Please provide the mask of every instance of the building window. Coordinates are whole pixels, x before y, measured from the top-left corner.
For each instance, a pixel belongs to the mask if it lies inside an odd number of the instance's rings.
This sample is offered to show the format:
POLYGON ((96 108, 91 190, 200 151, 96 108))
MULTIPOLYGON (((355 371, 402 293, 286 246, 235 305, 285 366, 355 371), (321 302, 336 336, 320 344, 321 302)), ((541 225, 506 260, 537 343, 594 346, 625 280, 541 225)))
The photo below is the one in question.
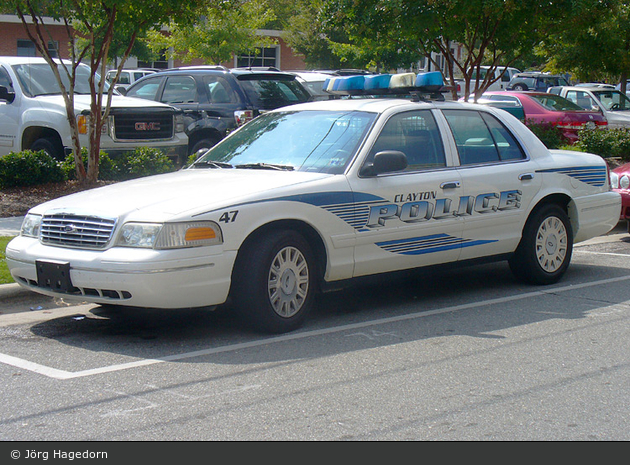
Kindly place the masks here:
MULTIPOLYGON (((17 39, 17 56, 27 56, 32 57, 37 56, 35 44, 31 40, 17 39)), ((47 45, 51 57, 58 57, 58 41, 49 41, 47 45)))
POLYGON ((278 67, 277 47, 261 47, 256 49, 252 53, 248 54, 240 55, 236 57, 236 67, 278 67))
POLYGON ((144 61, 138 60, 138 67, 141 68, 166 69, 170 68, 169 67, 168 59, 166 57, 166 49, 163 49, 160 54, 157 60, 153 61, 144 61))

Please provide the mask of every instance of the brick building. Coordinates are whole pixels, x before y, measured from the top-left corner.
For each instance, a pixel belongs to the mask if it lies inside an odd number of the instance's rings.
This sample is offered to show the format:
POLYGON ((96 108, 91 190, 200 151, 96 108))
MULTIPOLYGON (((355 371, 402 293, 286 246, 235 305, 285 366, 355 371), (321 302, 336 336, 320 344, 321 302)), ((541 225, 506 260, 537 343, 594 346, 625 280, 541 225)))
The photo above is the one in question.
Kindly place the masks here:
MULTIPOLYGON (((303 58, 295 54, 283 39, 281 31, 261 30, 259 34, 276 38, 276 45, 259 49, 259 54, 235 56, 231 62, 222 64, 229 68, 240 66, 272 66, 285 70, 301 70, 305 69, 303 58)), ((15 15, 0 15, 0 30, 2 30, 2 40, 0 40, 0 55, 13 56, 37 56, 35 47, 28 37, 19 18, 15 15)), ((51 19, 45 24, 51 36, 48 48, 59 49, 61 58, 69 58, 67 48, 62 45, 68 42, 68 37, 64 25, 51 19)), ((181 62, 170 60, 166 60, 148 63, 138 61, 135 57, 131 57, 124 66, 128 68, 146 67, 159 68, 170 68, 185 65, 191 65, 210 64, 197 60, 185 64, 181 62)))

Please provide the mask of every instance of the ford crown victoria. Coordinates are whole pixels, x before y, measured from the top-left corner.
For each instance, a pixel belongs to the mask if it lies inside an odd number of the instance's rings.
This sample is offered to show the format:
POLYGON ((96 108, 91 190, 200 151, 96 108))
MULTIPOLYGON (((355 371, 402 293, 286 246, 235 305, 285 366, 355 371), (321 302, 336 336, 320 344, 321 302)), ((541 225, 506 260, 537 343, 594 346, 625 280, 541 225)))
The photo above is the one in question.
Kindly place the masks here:
MULTIPOLYGON (((171 308, 217 306, 231 297, 233 307, 247 323, 267 332, 287 332, 302 325, 316 292, 352 282, 352 278, 440 264, 467 264, 480 259, 507 260, 514 275, 525 282, 544 285, 559 281, 569 266, 573 244, 608 232, 618 223, 621 196, 611 190, 606 163, 597 155, 548 150, 519 120, 499 109, 475 104, 427 100, 419 90, 415 98, 350 98, 301 104, 270 111, 252 120, 205 153, 187 169, 90 190, 36 206, 26 215, 20 235, 8 244, 6 256, 12 276, 21 285, 46 295, 134 307, 171 308)), ((344 78, 334 86, 337 92, 377 94, 406 87, 396 74, 344 78)), ((434 83, 419 89, 434 93, 434 83)))

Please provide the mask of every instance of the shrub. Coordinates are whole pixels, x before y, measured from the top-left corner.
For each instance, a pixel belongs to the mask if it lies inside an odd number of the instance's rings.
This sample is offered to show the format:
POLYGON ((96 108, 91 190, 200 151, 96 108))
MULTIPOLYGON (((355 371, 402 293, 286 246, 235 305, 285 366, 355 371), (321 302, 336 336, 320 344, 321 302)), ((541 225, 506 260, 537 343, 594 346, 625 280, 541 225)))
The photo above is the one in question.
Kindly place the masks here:
POLYGON ((615 128, 604 130, 590 130, 586 129, 579 132, 579 139, 576 145, 582 151, 596 154, 605 158, 618 157, 625 161, 630 161, 630 130, 625 128, 615 128))
MULTIPOLYGON (((99 169, 98 178, 102 180, 116 180, 120 179, 119 169, 115 162, 104 152, 101 151, 99 155, 99 169)), ((70 153, 61 164, 67 178, 72 180, 76 179, 76 166, 73 152, 70 153)), ((87 168, 88 156, 88 152, 87 148, 82 148, 82 155, 83 163, 87 168)))
POLYGON ((543 143, 548 149, 558 149, 563 146, 568 144, 568 140, 563 134, 561 129, 549 123, 541 123, 529 121, 525 121, 527 126, 543 143))
POLYGON ((128 152, 117 161, 120 179, 132 179, 155 174, 160 174, 175 171, 175 167, 170 159, 159 149, 146 147, 140 147, 131 152, 128 152))
POLYGON ((27 186, 42 184, 52 182, 60 182, 66 180, 66 176, 59 162, 54 159, 44 151, 35 152, 28 150, 20 152, 12 152, 7 155, 0 158, 0 188, 27 186))

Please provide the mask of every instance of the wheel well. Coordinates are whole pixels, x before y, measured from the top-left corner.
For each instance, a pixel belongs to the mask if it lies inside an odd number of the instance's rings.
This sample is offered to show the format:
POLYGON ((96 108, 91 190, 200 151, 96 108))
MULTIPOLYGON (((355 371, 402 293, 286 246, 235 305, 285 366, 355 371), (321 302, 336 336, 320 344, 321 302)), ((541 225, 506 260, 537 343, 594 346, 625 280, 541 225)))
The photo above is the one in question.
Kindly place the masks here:
POLYGON ((568 215, 573 231, 574 237, 576 235, 578 222, 577 211, 573 208, 573 204, 570 197, 568 195, 560 193, 554 193, 556 194, 551 194, 541 199, 538 203, 532 210, 529 217, 542 206, 550 204, 555 204, 561 207, 568 215))
POLYGON ((243 257, 248 249, 255 246, 263 235, 270 234, 275 231, 284 230, 293 230, 301 234, 309 244, 312 249, 317 268, 316 273, 318 284, 321 284, 327 264, 327 258, 326 249, 323 241, 320 236, 313 227, 299 220, 281 220, 264 225, 250 233, 243 243, 238 252, 233 272, 233 274, 239 263, 239 258, 243 257))
POLYGON ((24 132, 22 136, 22 150, 28 150, 36 140, 44 138, 50 140, 55 146, 59 153, 63 154, 63 145, 60 135, 54 130, 49 128, 39 127, 29 127, 24 132))
POLYGON ((195 144, 201 140, 206 139, 212 139, 218 142, 221 138, 220 134, 217 130, 211 129, 206 130, 202 130, 196 131, 188 135, 189 139, 189 148, 192 148, 195 144))

